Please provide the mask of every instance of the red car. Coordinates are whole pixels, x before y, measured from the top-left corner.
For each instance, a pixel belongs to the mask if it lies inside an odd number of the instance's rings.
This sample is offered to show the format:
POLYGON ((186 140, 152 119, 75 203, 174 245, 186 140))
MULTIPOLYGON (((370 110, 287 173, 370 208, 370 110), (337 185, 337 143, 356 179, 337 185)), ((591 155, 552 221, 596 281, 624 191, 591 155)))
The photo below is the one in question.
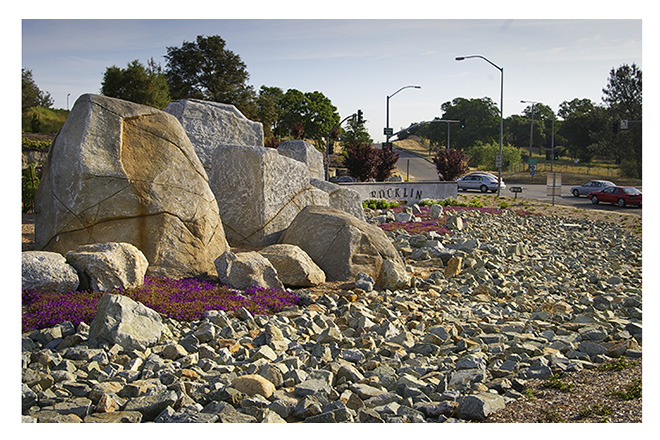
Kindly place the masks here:
POLYGON ((639 205, 641 208, 642 202, 642 193, 637 188, 629 187, 611 186, 599 191, 589 193, 588 197, 594 205, 600 202, 616 204, 620 207, 624 207, 627 205, 639 205))

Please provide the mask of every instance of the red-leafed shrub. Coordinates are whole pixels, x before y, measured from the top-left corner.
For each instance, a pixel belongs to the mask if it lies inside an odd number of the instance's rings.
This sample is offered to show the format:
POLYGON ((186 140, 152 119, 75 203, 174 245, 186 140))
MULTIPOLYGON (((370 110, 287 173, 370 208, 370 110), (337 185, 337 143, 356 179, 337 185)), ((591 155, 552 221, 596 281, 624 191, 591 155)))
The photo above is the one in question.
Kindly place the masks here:
POLYGON ((462 151, 453 149, 447 150, 439 150, 433 160, 436 166, 438 176, 441 181, 452 181, 469 171, 467 156, 462 151))

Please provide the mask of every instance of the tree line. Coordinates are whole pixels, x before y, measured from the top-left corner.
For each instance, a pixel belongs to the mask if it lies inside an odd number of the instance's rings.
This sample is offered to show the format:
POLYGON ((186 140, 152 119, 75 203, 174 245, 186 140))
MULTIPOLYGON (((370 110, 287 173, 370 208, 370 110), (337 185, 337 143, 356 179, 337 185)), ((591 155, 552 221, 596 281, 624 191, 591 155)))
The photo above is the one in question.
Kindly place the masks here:
MULTIPOLYGON (((623 173, 629 177, 641 178, 642 158, 642 71, 634 64, 612 68, 603 91, 603 104, 599 105, 588 99, 577 98, 560 104, 557 114, 548 106, 542 103, 535 103, 526 107, 520 115, 513 115, 504 119, 503 148, 504 161, 517 155, 523 160, 533 152, 550 152, 554 135, 555 152, 587 164, 594 159, 607 160, 620 165, 623 173), (627 126, 622 127, 621 121, 628 121, 627 126)), ((416 126, 416 122, 411 123, 409 128, 400 138, 416 135, 428 140, 431 148, 438 150, 455 149, 464 151, 475 160, 481 157, 492 157, 478 154, 485 146, 499 145, 500 116, 499 107, 489 98, 468 99, 459 97, 442 104, 443 115, 433 122, 416 126), (445 121, 464 121, 462 129, 458 124, 445 121)))
MULTIPOLYGON (((266 146, 276 146, 281 138, 312 139, 320 150, 324 150, 326 136, 341 119, 330 98, 317 91, 283 90, 279 87, 262 85, 258 90, 248 83, 249 73, 240 56, 227 49, 225 40, 217 36, 196 36, 195 41, 184 41, 181 46, 167 47, 164 68, 150 59, 145 65, 138 60, 130 61, 125 68, 115 66, 107 67, 99 90, 104 95, 162 108, 174 100, 191 98, 233 104, 248 118, 263 123, 266 146)), ((603 104, 599 105, 588 99, 575 99, 563 102, 556 115, 546 104, 537 103, 524 109, 521 115, 512 115, 504 120, 504 160, 510 162, 524 160, 531 150, 543 152, 550 149, 553 133, 556 148, 564 155, 586 163, 594 159, 610 160, 619 165, 626 176, 641 178, 642 148, 642 71, 633 63, 612 69, 603 92, 603 104), (621 120, 631 121, 624 130, 619 124, 621 120), (533 145, 530 145, 530 128, 533 124, 533 145)), ((492 145, 499 144, 499 107, 489 98, 468 99, 459 97, 442 104, 442 120, 465 120, 464 128, 441 121, 415 126, 415 122, 398 138, 415 135, 428 139, 432 148, 440 150, 457 149, 474 158, 491 156, 492 145)), ((51 107, 53 101, 49 94, 38 89, 29 70, 23 68, 23 113, 30 107, 51 107)), ((372 142, 367 133, 367 139, 360 139, 361 143, 372 142)), ((341 129, 342 140, 347 133, 341 129)))

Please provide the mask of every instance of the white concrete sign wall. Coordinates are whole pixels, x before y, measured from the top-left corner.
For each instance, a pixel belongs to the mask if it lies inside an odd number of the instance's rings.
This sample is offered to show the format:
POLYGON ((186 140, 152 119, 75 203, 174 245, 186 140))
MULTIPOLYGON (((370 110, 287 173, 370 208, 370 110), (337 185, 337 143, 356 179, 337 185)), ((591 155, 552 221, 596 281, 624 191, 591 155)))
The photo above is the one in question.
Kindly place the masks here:
POLYGON ((438 199, 457 198, 458 192, 457 183, 454 181, 450 182, 390 182, 340 183, 341 186, 347 187, 359 193, 362 201, 370 199, 405 200, 410 204, 416 203, 423 199, 438 199))

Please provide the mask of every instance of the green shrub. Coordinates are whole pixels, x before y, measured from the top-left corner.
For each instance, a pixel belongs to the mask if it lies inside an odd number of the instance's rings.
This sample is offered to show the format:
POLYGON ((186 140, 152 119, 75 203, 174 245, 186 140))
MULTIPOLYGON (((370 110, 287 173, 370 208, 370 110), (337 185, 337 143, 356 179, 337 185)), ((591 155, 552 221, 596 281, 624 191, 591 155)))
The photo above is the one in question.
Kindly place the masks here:
POLYGON ((51 147, 51 141, 45 140, 34 140, 26 138, 22 138, 22 148, 26 149, 46 151, 51 147))
POLYGON ((33 107, 22 114, 22 131, 32 133, 41 133, 50 134, 57 133, 68 117, 69 111, 61 109, 50 109, 39 107, 33 107))
POLYGON ((624 390, 617 390, 612 392, 611 395, 618 398, 622 400, 632 400, 637 399, 642 397, 642 385, 641 380, 636 380, 626 386, 624 390))
POLYGON ((34 208, 34 202, 40 178, 35 166, 32 164, 27 168, 23 169, 22 174, 22 209, 24 213, 28 212, 34 208))
POLYGON ((614 360, 603 363, 599 369, 602 371, 621 371, 632 367, 637 365, 637 361, 629 361, 624 357, 622 356, 614 360))
POLYGON ((482 207, 484 206, 480 198, 476 197, 469 200, 468 205, 470 207, 482 207))
POLYGON ((363 208, 368 209, 376 210, 389 209, 399 206, 403 202, 397 201, 390 201, 383 199, 369 199, 362 202, 363 208))
POLYGON ((543 382, 543 386, 547 388, 551 388, 567 393, 571 391, 574 385, 561 381, 560 376, 554 373, 550 378, 543 382))
MULTIPOLYGON (((496 164, 496 155, 499 154, 499 143, 491 143, 485 144, 481 142, 478 142, 469 149, 468 153, 470 157, 470 165, 485 170, 493 170, 497 169, 496 164)), ((508 165, 521 163, 521 153, 520 149, 510 145, 503 145, 502 152, 504 168, 507 168, 508 165)))

